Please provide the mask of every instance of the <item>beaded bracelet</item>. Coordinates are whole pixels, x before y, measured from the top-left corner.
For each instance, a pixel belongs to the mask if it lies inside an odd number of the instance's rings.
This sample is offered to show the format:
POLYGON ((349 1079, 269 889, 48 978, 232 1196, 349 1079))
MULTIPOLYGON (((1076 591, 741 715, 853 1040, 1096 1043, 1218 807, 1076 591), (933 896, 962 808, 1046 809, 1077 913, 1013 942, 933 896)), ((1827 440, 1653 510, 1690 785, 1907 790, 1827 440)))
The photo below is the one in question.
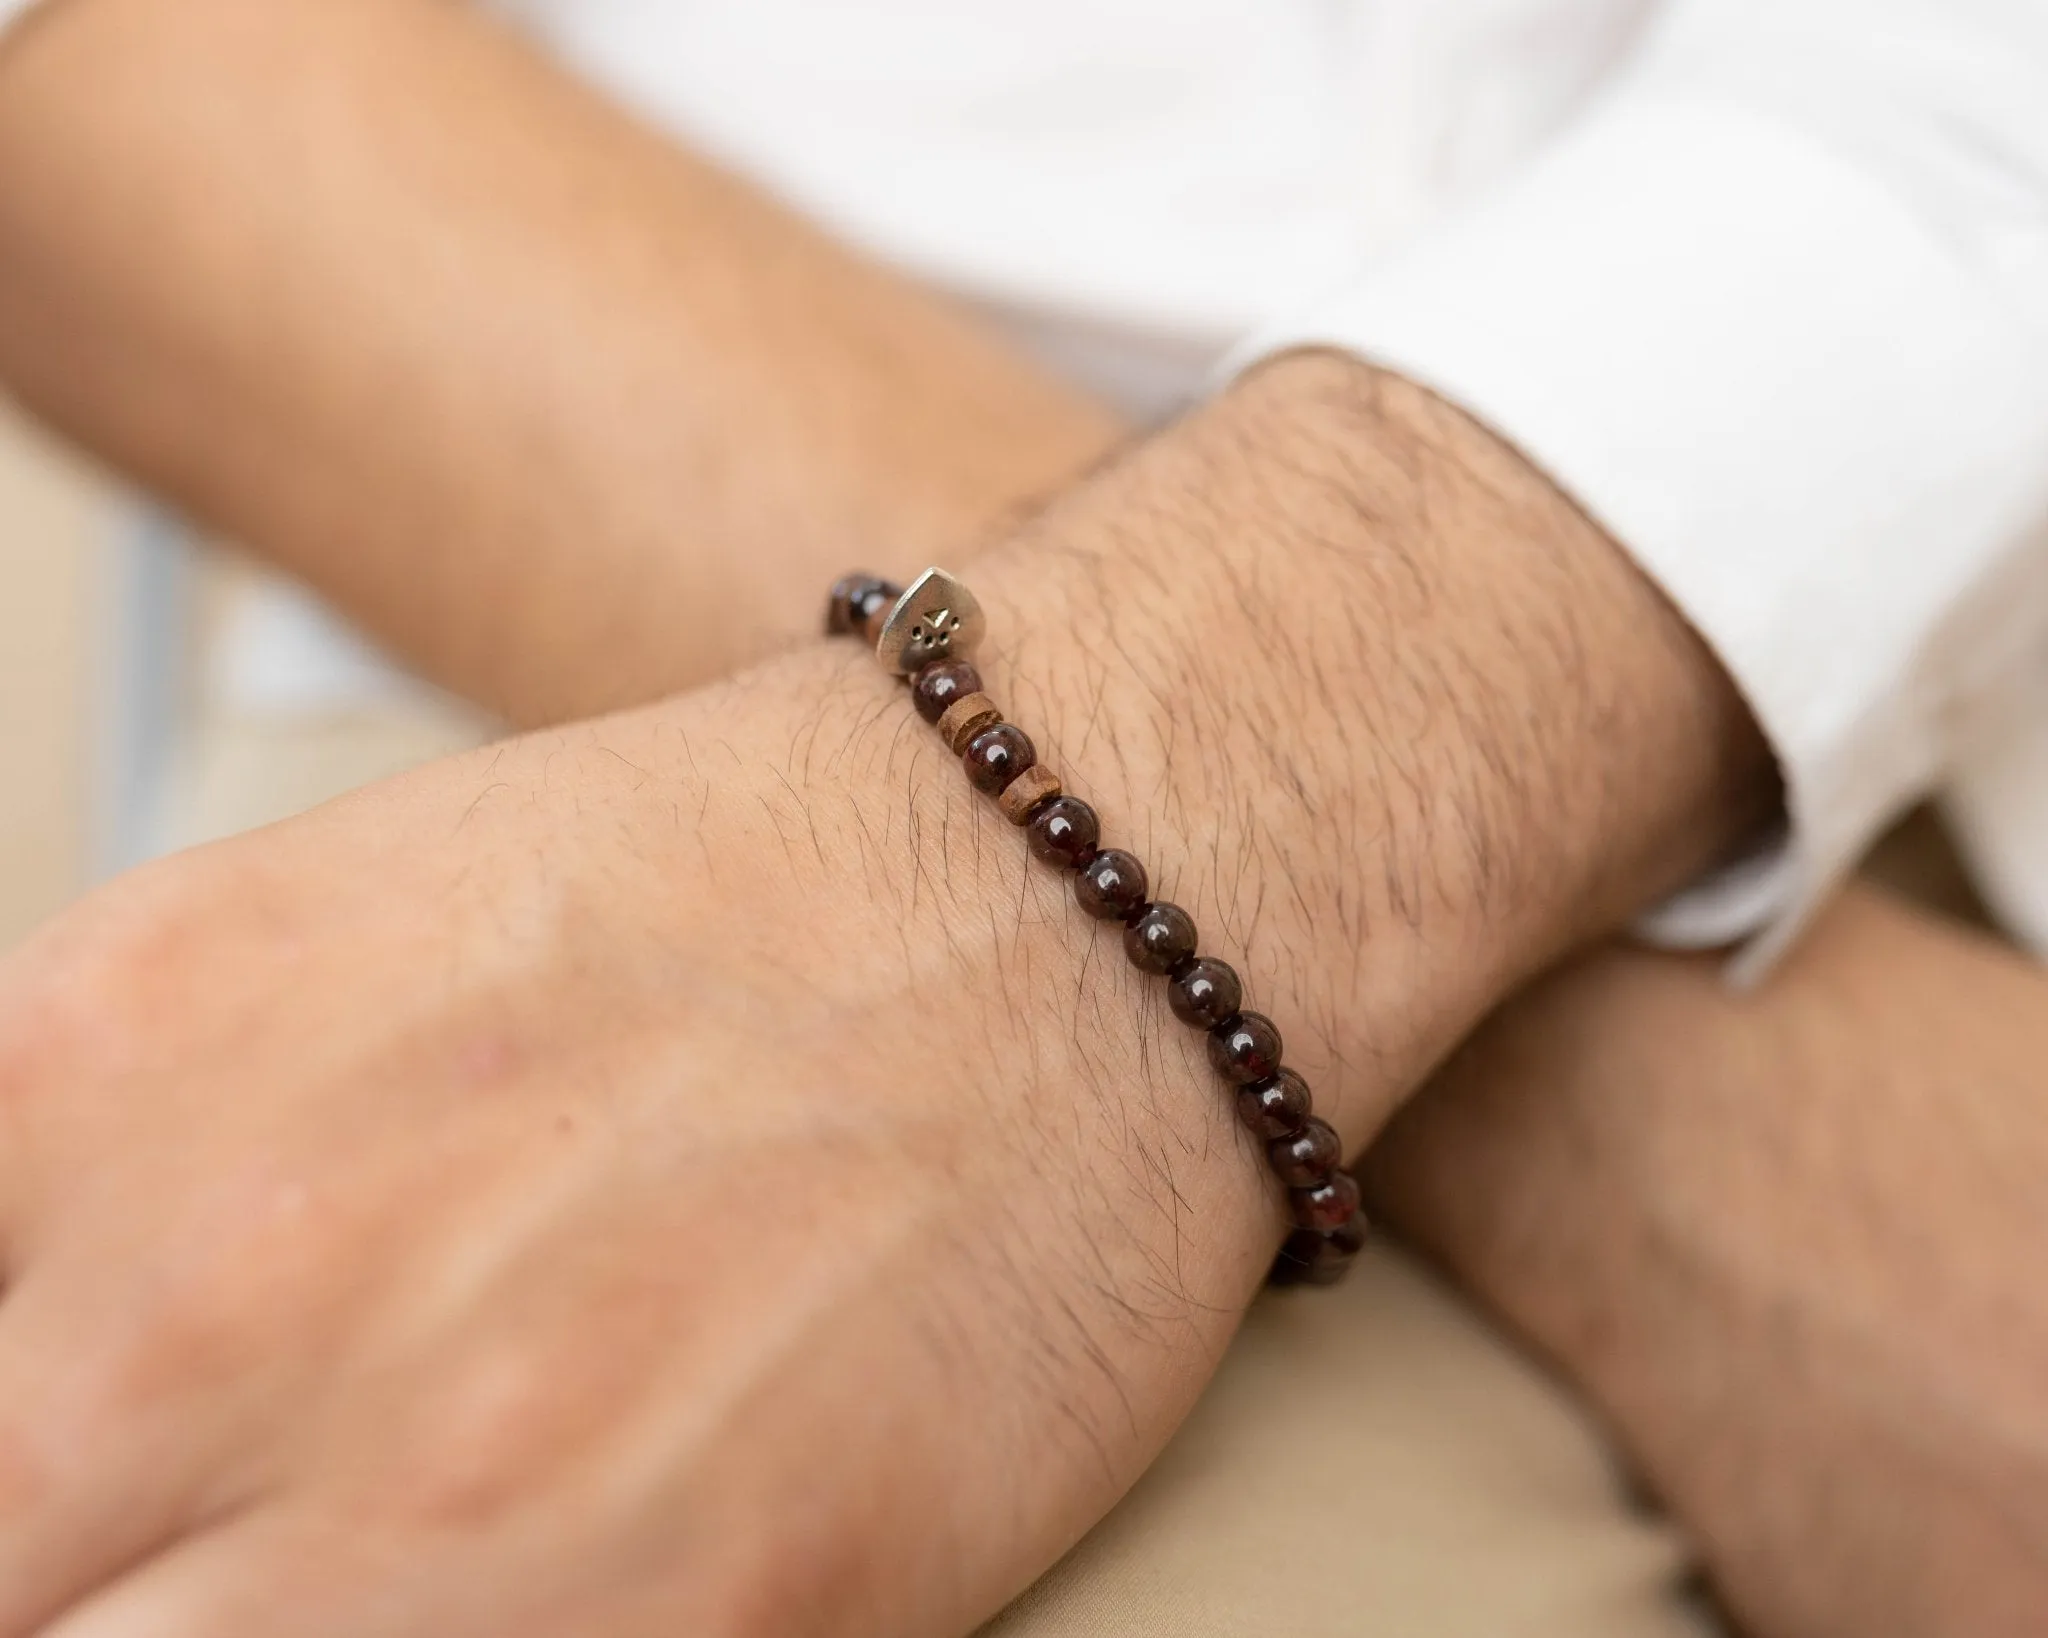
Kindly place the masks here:
POLYGON ((1301 1076, 1281 1064, 1282 1038, 1270 1018, 1242 1008, 1238 974, 1226 963, 1198 953, 1196 926, 1180 906, 1149 900, 1147 873, 1135 855, 1099 845, 1099 818, 1088 804, 1063 793, 1059 779, 1039 763, 1030 737, 1002 717, 969 659, 985 632, 985 617, 971 592, 947 572, 930 567, 906 590, 866 573, 845 576, 832 589, 826 624, 829 635, 859 635, 874 645, 879 660, 909 685, 915 708, 963 761, 969 781, 1026 832, 1029 848, 1041 861, 1074 872, 1078 905, 1095 919, 1123 923, 1125 952, 1136 968, 1169 979, 1168 1001, 1176 1018, 1207 1033, 1210 1062, 1235 1089, 1239 1117, 1265 1148, 1270 1167, 1286 1189, 1293 1228, 1268 1274, 1271 1284, 1333 1284, 1344 1275, 1368 1232, 1356 1179, 1341 1169, 1342 1143, 1335 1129, 1313 1115, 1311 1091, 1301 1076))

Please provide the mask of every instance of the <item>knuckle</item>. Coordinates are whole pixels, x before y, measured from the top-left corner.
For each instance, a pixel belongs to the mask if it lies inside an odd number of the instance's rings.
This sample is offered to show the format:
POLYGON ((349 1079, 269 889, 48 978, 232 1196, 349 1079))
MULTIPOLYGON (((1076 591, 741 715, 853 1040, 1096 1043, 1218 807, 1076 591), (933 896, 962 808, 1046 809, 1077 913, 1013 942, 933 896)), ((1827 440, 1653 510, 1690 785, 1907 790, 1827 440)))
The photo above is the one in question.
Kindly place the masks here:
POLYGON ((51 1022, 81 1021, 107 1006, 136 1000, 152 975, 177 972, 205 922, 206 872, 181 859, 149 866, 85 898, 45 929, 19 956, 14 995, 34 1000, 36 1014, 51 1022))
POLYGON ((0 988, 0 1098, 13 1101, 114 1068, 144 1029, 178 1015, 219 904, 217 871, 202 855, 153 864, 88 897, 39 933, 12 958, 0 988))
POLYGON ((218 874, 202 854, 163 861, 132 874, 101 899, 88 901, 70 961, 64 964, 71 989, 88 1003, 133 1011, 169 994, 183 981, 217 929, 222 895, 218 874))
POLYGON ((276 1322, 268 1316, 261 1283, 244 1277, 238 1261, 229 1260, 212 1276, 186 1278, 152 1293, 145 1318, 134 1326, 118 1378, 117 1398, 122 1409, 143 1409, 174 1398, 201 1383, 231 1377, 268 1353, 276 1322))
POLYGON ((347 1216, 330 1208, 301 1173, 261 1153, 225 1168, 167 1214, 146 1257, 131 1269, 122 1333, 126 1341, 118 1380, 121 1405, 132 1409, 163 1402, 207 1385, 318 1366, 334 1340, 341 1337, 365 1287, 365 1244, 347 1216))
POLYGON ((9 984, 0 995, 0 1107, 17 1108, 40 1100, 46 1090, 72 1083, 91 1060, 96 1047, 95 1009, 79 983, 74 966, 54 964, 34 969, 28 977, 9 984))

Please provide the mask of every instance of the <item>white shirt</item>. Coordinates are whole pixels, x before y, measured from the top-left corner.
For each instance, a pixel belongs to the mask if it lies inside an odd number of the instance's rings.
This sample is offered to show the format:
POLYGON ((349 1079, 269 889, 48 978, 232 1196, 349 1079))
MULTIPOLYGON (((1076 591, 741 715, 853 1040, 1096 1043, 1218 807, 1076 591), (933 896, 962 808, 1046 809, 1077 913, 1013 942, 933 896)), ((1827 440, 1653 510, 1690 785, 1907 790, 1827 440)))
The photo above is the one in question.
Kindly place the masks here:
POLYGON ((501 0, 577 69, 879 256, 975 300, 1052 362, 1143 413, 1161 413, 1200 390, 1220 360, 1313 340, 1357 351, 1437 388, 1517 445, 1619 539, 1718 652, 1771 738, 1787 778, 1785 838, 1663 907, 1649 929, 1678 944, 1750 938, 1744 969, 1768 963, 1891 817, 1926 794, 1943 798, 1985 894, 2014 931, 2048 953, 2048 0, 1200 0, 501 0))

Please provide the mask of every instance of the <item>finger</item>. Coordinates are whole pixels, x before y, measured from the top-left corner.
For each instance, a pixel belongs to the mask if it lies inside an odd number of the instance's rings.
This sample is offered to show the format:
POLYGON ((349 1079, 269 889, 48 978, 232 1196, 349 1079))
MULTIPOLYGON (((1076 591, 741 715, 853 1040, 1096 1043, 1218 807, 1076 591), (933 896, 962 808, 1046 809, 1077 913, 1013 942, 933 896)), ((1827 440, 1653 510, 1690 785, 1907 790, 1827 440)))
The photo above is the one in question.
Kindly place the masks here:
POLYGON ((246 1504, 260 1482, 253 1465, 231 1466, 253 1449, 246 1408, 231 1392, 151 1369, 126 1332, 116 1292, 101 1292, 51 1266, 30 1268, 0 1311, 0 1638, 33 1634, 51 1616, 188 1533, 246 1504))
POLYGON ((628 1618, 581 1603, 568 1610, 558 1588, 547 1591, 530 1574, 537 1556, 480 1537, 452 1538, 417 1530, 400 1539, 370 1519, 300 1503, 264 1505, 217 1530, 189 1539, 75 1607, 37 1634, 37 1638, 258 1638, 287 1633, 293 1638, 544 1638, 652 1638, 688 1628, 628 1618))
POLYGON ((0 1334, 0 1636, 30 1633, 56 1609, 153 1550, 175 1530, 187 1462, 142 1428, 127 1428, 115 1407, 104 1340, 71 1311, 52 1302, 47 1283, 29 1277, 11 1297, 0 1334))
MULTIPOLYGON (((274 1517, 260 1510, 183 1539, 118 1579, 87 1594, 49 1622, 34 1629, 35 1638, 173 1638, 188 1634, 240 1634, 249 1637, 289 1632, 296 1638, 313 1638, 329 1629, 316 1625, 312 1608, 284 1609, 281 1602, 314 1578, 294 1562, 306 1545, 278 1527, 274 1517)), ((372 1628, 362 1627, 354 1638, 378 1638, 372 1628)))

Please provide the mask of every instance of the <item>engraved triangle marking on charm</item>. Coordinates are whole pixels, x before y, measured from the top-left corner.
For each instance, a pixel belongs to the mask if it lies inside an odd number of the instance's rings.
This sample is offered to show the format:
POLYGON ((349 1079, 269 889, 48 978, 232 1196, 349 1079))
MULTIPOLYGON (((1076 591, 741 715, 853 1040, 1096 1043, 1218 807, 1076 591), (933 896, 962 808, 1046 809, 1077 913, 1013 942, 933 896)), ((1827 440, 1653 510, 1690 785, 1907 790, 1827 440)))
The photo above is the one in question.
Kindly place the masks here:
POLYGON ((877 656, 890 670, 908 674, 935 660, 968 657, 978 648, 985 631, 985 618, 976 598, 958 579, 935 566, 923 572, 899 598, 886 617, 877 640, 877 656))

